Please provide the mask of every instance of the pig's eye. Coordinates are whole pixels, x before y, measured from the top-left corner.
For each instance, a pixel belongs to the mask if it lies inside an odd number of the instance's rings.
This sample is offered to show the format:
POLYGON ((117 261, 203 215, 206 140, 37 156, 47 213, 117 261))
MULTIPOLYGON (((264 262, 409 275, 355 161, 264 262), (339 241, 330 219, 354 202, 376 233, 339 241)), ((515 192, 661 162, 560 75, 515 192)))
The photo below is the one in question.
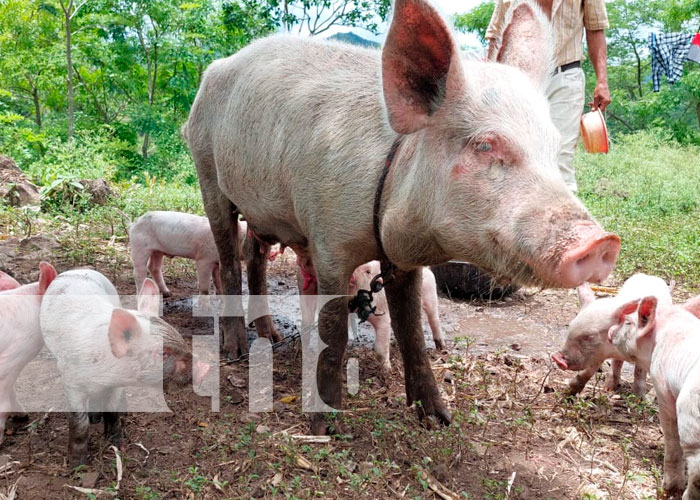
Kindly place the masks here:
POLYGON ((493 147, 491 143, 489 142, 481 142, 476 145, 476 150, 480 152, 488 152, 492 151, 493 147))

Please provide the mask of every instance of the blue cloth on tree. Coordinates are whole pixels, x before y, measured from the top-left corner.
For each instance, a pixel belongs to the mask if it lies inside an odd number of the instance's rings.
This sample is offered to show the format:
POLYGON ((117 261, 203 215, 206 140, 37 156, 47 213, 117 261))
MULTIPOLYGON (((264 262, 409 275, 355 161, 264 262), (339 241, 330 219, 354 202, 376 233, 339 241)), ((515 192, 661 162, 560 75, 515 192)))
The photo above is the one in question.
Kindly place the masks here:
POLYGON ((693 37, 693 35, 685 33, 661 33, 657 34, 653 32, 650 34, 649 45, 651 54, 653 91, 658 92, 660 88, 661 75, 665 74, 669 84, 674 84, 680 79, 683 73, 683 64, 689 51, 693 37))

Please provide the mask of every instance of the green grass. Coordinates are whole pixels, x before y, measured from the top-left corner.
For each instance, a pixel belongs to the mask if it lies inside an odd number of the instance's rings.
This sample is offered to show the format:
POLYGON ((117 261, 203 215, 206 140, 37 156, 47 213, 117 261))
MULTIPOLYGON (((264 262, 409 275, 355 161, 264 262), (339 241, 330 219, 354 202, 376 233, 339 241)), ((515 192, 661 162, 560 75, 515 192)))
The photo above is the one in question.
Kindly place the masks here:
POLYGON ((590 155, 580 151, 576 158, 576 169, 579 182, 579 197, 605 228, 618 234, 622 239, 622 248, 617 267, 617 276, 623 279, 638 271, 661 276, 667 279, 674 278, 688 288, 697 288, 700 278, 700 147, 683 146, 663 140, 649 133, 620 136, 608 155, 590 155))

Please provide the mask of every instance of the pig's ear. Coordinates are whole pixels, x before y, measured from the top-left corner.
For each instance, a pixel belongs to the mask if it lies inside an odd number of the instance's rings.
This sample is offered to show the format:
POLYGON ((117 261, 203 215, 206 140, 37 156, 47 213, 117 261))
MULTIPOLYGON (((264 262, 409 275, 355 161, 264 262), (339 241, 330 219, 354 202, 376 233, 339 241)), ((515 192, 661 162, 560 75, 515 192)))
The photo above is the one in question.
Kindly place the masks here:
POLYGON ((639 304, 638 311, 638 316, 637 321, 639 330, 639 337, 643 336, 653 331, 655 327, 656 311, 658 299, 653 296, 649 296, 642 299, 639 304))
POLYGON ((0 292, 13 289, 20 287, 20 284, 13 278, 4 272, 0 271, 0 292))
POLYGON ((117 308, 113 310, 109 326, 108 336, 112 352, 116 358, 121 358, 128 354, 132 342, 141 336, 142 331, 140 326, 136 317, 127 310, 117 308))
POLYGON ((138 295, 137 307, 138 311, 148 316, 159 316, 160 310, 160 296, 158 288, 152 280, 148 278, 146 278, 143 283, 139 297, 138 295))
POLYGON ((595 295, 593 291, 588 283, 584 283, 584 284, 577 287, 578 298, 581 309, 582 309, 591 303, 595 301, 595 295))
POLYGON ((634 300, 630 301, 623 304, 616 309, 613 314, 613 321, 619 324, 623 323, 625 321, 625 317, 636 312, 639 306, 639 298, 634 300))
POLYGON ((550 24, 543 12, 533 3, 525 1, 514 5, 506 16, 500 49, 496 61, 517 67, 529 75, 536 84, 543 86, 548 81, 553 69, 553 43, 550 24))
POLYGON ((50 264, 46 262, 40 262, 39 292, 40 296, 44 294, 51 283, 56 277, 57 273, 54 267, 50 264))
POLYGON ((424 0, 396 0, 391 25, 382 52, 382 80, 384 97, 391 126, 397 133, 410 134, 425 127, 431 115, 440 107, 450 90, 462 87, 464 78, 460 62, 459 51, 448 27, 438 12, 424 0))
POLYGON ((700 318, 700 295, 690 299, 684 303, 683 307, 696 317, 700 318))

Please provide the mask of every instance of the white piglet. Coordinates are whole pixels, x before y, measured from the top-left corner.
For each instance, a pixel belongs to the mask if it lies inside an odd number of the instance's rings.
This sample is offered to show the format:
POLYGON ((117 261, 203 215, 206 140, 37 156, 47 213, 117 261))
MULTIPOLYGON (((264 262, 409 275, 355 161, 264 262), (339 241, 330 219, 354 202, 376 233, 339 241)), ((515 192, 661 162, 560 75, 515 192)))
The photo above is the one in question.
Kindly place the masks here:
MULTIPOLYGON (((371 314, 367 320, 373 327, 375 331, 375 341, 374 348, 383 370, 387 372, 391 371, 390 354, 391 321, 385 291, 381 291, 373 295, 373 304, 376 308, 375 314, 371 314)), ((431 329, 436 348, 440 350, 444 348, 444 341, 439 319, 437 290, 435 276, 429 268, 423 266, 422 270, 421 307, 427 318, 431 329)), ((369 290, 371 281, 381 271, 379 261, 372 261, 356 268, 350 280, 350 294, 355 295, 359 289, 369 290)))
MULTIPOLYGON (((597 299, 588 284, 578 287, 578 291, 581 310, 569 325, 566 342, 562 349, 551 357, 562 370, 570 370, 579 372, 569 381, 568 394, 578 394, 606 359, 613 359, 611 373, 605 383, 605 390, 613 390, 619 383, 623 361, 631 361, 607 341, 608 328, 618 323, 620 312, 627 302, 647 296, 655 296, 661 304, 672 304, 672 299, 669 286, 659 277, 638 273, 627 279, 616 296, 597 299)), ((633 392, 641 397, 646 391, 646 370, 636 365, 634 379, 633 392)))
MULTIPOLYGON (((210 283, 213 279, 217 293, 221 293, 221 284, 219 272, 219 256, 207 217, 185 213, 169 211, 150 211, 138 218, 129 228, 129 234, 135 281, 139 290, 149 270, 162 295, 167 297, 171 295, 163 278, 162 269, 163 257, 182 257, 194 260, 197 270, 198 288, 200 295, 208 295, 210 283)), ((239 242, 241 255, 243 254, 242 247, 247 230, 247 224, 243 221, 239 221, 239 242)))
POLYGON ((659 404, 659 415, 664 437, 664 473, 663 488, 670 496, 684 490, 682 500, 700 500, 700 320, 697 316, 700 297, 681 305, 663 304, 651 295, 640 300, 632 300, 625 305, 618 323, 609 329, 608 339, 621 352, 649 371, 659 404), (687 464, 689 478, 686 487, 685 460, 687 464))
POLYGON ((64 387, 69 410, 69 459, 72 467, 87 462, 88 440, 88 411, 101 413, 104 419, 104 434, 119 443, 122 435, 119 413, 126 411, 124 386, 159 386, 166 380, 183 385, 193 379, 197 386, 211 367, 193 361, 191 349, 176 329, 158 317, 160 299, 155 285, 149 278, 143 282, 138 300, 138 310, 123 309, 117 291, 105 276, 93 270, 74 270, 59 275, 46 292, 41 309, 41 327, 46 345, 55 357, 64 387))
POLYGON ((38 282, 22 286, 4 273, 0 273, 0 281, 4 291, 0 291, 0 443, 3 442, 6 422, 10 413, 22 411, 15 392, 15 384, 22 370, 39 352, 43 345, 39 320, 41 301, 46 290, 56 276, 56 271, 50 264, 43 262, 40 265, 40 274, 38 282))

